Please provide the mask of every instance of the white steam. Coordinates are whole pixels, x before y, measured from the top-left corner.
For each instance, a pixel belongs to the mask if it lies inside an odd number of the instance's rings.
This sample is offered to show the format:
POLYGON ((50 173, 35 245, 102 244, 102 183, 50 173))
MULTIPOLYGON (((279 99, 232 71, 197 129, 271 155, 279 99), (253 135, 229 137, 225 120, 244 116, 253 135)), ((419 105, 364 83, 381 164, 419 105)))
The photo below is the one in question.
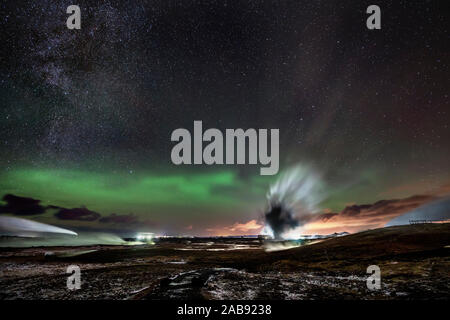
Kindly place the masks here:
POLYGON ((0 234, 12 235, 27 236, 35 236, 41 233, 54 233, 72 235, 76 235, 78 234, 70 230, 30 220, 25 219, 6 216, 0 216, 0 234))
MULTIPOLYGON (((318 204, 325 199, 324 185, 319 174, 311 167, 298 165, 283 172, 275 183, 271 185, 267 194, 267 198, 269 206, 269 211, 276 206, 281 206, 283 210, 293 215, 288 218, 291 220, 280 218, 277 223, 286 223, 285 230, 282 234, 282 239, 298 239, 301 234, 302 229, 307 216, 319 212, 318 204), (291 222, 294 218, 295 223, 291 222)), ((262 233, 273 236, 273 227, 267 221, 262 233)))
POLYGON ((77 246, 100 245, 129 245, 144 244, 141 242, 128 242, 116 235, 108 233, 92 232, 85 232, 78 234, 70 230, 46 224, 25 219, 6 216, 0 216, 0 235, 7 236, 0 239, 0 247, 29 247, 52 246, 77 246))
POLYGON ((270 187, 267 197, 269 203, 283 203, 287 208, 296 210, 296 212, 307 212, 309 213, 317 211, 316 206, 324 199, 323 186, 319 174, 310 168, 298 165, 282 173, 277 181, 272 185, 270 187))

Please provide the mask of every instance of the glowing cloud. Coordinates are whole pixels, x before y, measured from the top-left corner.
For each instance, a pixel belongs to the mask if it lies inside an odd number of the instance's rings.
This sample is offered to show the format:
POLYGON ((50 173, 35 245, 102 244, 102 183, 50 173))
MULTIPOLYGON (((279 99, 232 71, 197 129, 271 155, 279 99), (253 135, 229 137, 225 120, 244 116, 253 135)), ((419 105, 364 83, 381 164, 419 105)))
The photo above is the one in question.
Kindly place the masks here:
POLYGON ((7 234, 25 234, 48 233, 56 233, 72 235, 77 235, 77 233, 67 229, 65 229, 50 225, 29 220, 25 219, 6 216, 0 216, 0 232, 7 234))

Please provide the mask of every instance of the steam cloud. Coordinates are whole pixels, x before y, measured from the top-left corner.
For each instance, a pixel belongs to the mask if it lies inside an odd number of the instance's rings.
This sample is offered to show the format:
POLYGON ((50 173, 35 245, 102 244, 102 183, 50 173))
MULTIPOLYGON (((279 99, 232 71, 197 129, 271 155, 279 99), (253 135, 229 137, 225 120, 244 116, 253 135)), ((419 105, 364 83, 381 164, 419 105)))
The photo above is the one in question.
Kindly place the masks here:
POLYGON ((18 235, 36 235, 42 233, 53 233, 73 235, 77 236, 77 233, 67 229, 65 229, 50 225, 29 220, 25 219, 6 216, 0 218, 0 232, 3 233, 18 235))
POLYGON ((128 243, 118 236, 113 234, 96 232, 87 232, 79 234, 70 230, 46 224, 25 219, 7 216, 0 216, 0 235, 14 236, 2 238, 0 242, 0 247, 22 247, 45 246, 72 246, 95 245, 118 245, 137 244, 140 242, 128 243))
POLYGON ((324 199, 324 195, 322 188, 322 184, 319 176, 313 169, 306 167, 296 166, 282 174, 275 184, 271 185, 270 189, 267 195, 268 203, 268 208, 265 214, 265 222, 266 224, 265 231, 270 234, 276 239, 298 237, 290 232, 296 231, 304 224, 305 218, 313 213, 317 212, 317 204, 324 199))

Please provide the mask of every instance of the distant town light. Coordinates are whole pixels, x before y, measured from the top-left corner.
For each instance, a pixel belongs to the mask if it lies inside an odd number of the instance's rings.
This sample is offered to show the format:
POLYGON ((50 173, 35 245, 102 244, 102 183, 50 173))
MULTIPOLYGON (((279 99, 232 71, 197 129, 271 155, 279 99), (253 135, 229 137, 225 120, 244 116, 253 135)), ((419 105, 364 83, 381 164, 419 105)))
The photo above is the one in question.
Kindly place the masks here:
POLYGON ((143 241, 151 241, 154 237, 154 233, 138 233, 136 238, 138 239, 136 240, 143 241))

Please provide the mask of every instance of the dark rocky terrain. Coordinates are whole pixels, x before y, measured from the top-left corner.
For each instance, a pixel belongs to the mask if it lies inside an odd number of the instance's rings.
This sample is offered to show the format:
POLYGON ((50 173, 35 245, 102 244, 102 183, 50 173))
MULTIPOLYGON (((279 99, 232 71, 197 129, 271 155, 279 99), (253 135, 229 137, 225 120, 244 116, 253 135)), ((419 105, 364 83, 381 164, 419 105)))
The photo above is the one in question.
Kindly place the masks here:
POLYGON ((377 229, 280 251, 267 252, 262 249, 275 244, 270 242, 265 244, 255 239, 200 240, 186 239, 159 242, 154 245, 130 246, 50 247, 30 248, 0 248, 0 299, 209 299, 423 299, 449 299, 450 293, 450 223, 401 226, 377 229), (81 290, 69 291, 66 286, 66 268, 70 265, 78 265, 81 269, 81 290), (368 265, 378 265, 381 270, 382 290, 370 291, 366 285, 368 265))

